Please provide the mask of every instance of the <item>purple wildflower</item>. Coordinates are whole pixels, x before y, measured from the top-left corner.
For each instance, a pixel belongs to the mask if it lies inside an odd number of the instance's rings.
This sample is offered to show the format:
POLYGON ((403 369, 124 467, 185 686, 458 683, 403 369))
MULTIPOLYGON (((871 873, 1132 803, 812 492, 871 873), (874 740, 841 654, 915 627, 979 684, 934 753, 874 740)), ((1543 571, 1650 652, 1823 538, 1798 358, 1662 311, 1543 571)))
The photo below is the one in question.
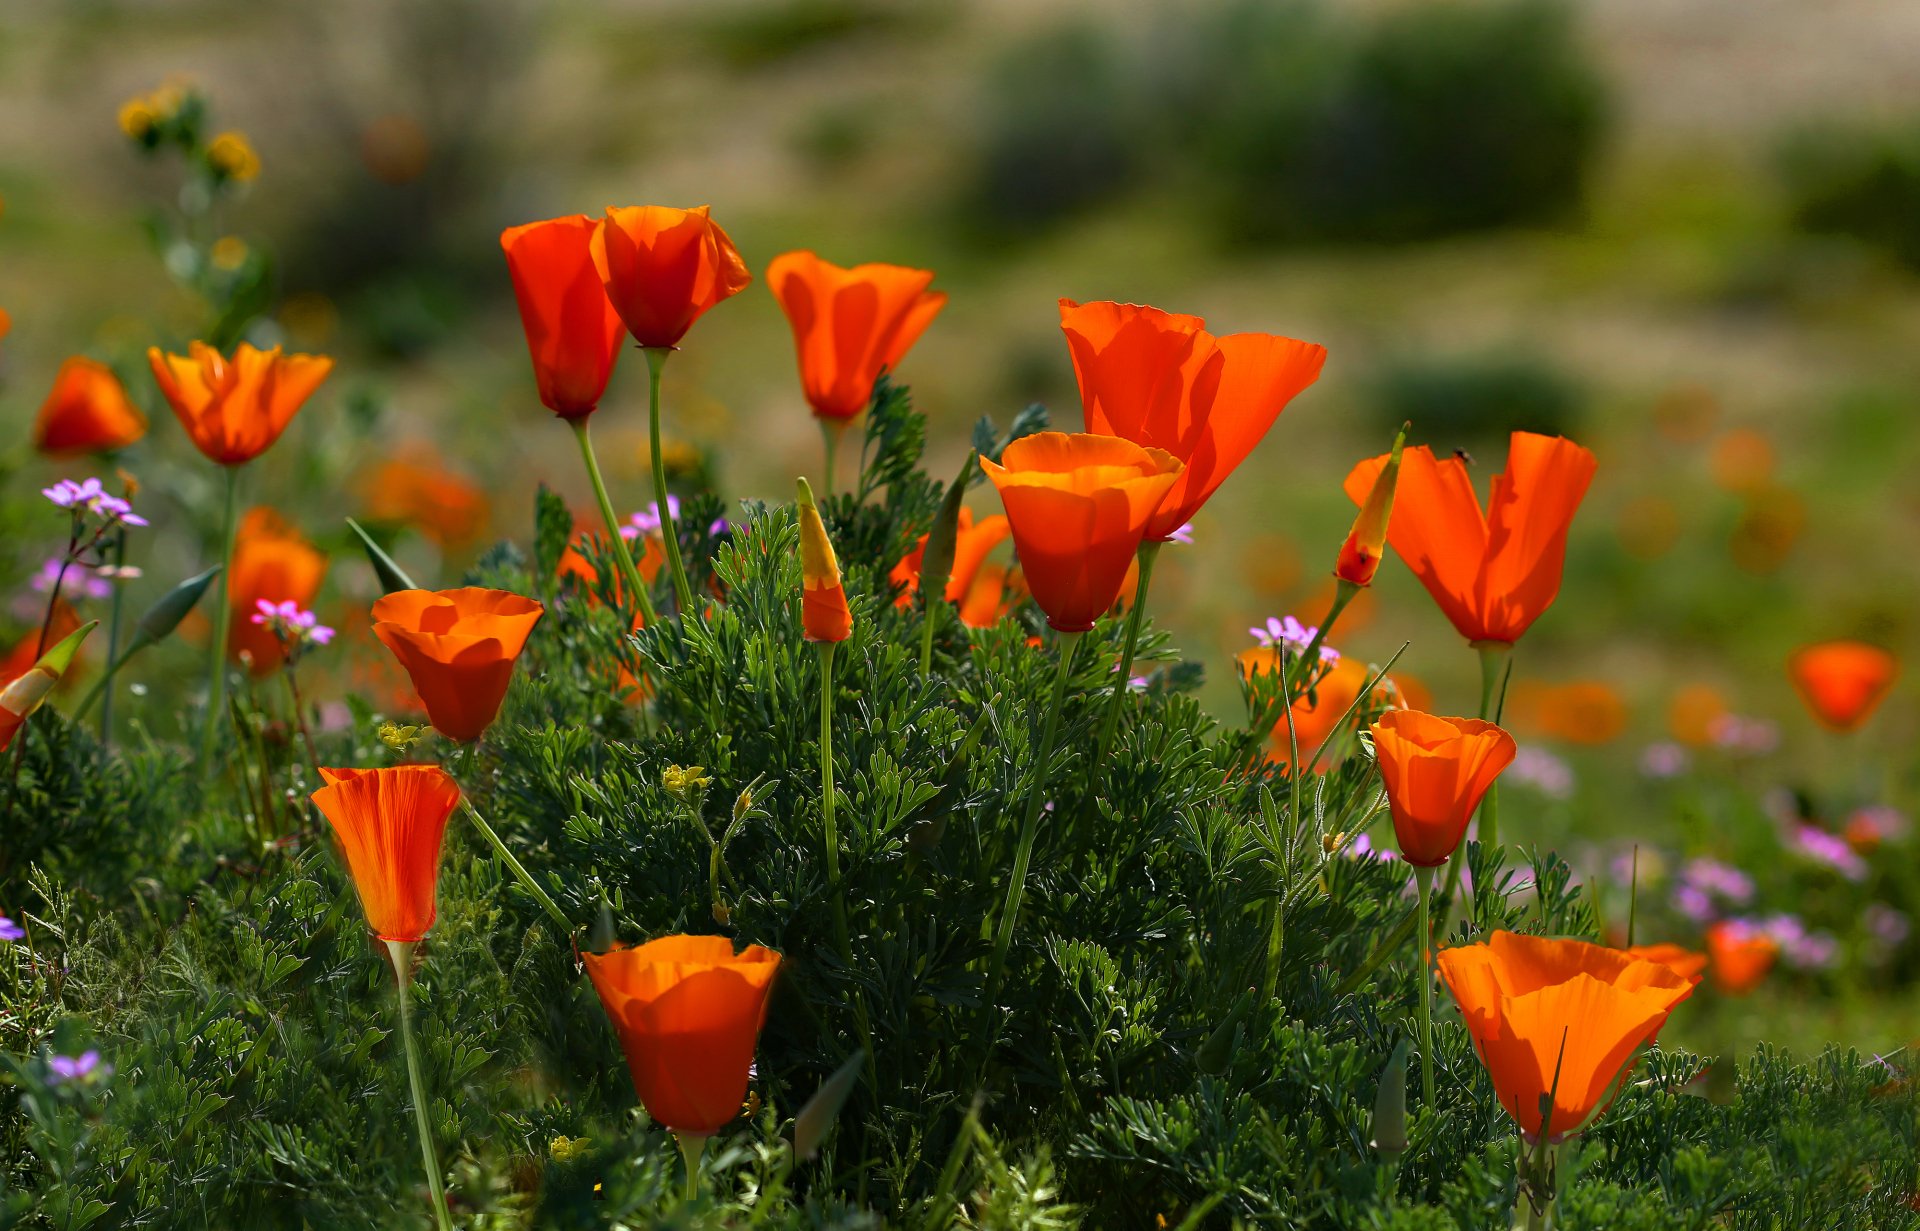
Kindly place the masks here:
POLYGON ((84 1080, 94 1076, 103 1078, 112 1072, 111 1066, 101 1064, 100 1052, 90 1049, 77 1057, 54 1055, 49 1059, 48 1064, 54 1084, 84 1080))
POLYGON ((43 496, 56 505, 78 514, 88 514, 100 517, 109 523, 116 521, 132 526, 144 527, 148 524, 145 519, 134 514, 128 501, 106 492, 100 479, 91 476, 82 483, 63 478, 53 486, 42 490, 43 496))
POLYGON ((1519 746, 1506 774, 1510 780, 1530 786, 1552 799, 1567 799, 1575 792, 1575 777, 1572 769, 1564 760, 1537 746, 1519 746))
MULTIPOLYGON (((1281 617, 1269 617, 1264 625, 1250 627, 1248 631, 1260 645, 1303 653, 1320 631, 1317 627, 1304 626, 1292 615, 1281 617)), ((1323 663, 1337 661, 1341 654, 1331 647, 1323 645, 1318 652, 1323 663)))
POLYGON ((1190 545, 1194 542, 1192 522, 1188 522, 1179 527, 1171 533, 1166 541, 1186 545, 1190 545))
POLYGON ((1675 778, 1686 772, 1690 756, 1685 748, 1674 742, 1657 742, 1646 747, 1642 752, 1639 762, 1639 770, 1647 779, 1660 780, 1675 778))
POLYGON ((24 929, 17 923, 5 915, 0 915, 0 941, 11 942, 17 942, 24 939, 26 934, 24 929))
POLYGON ((326 645, 333 639, 336 630, 319 624, 314 613, 303 609, 291 599, 276 603, 264 598, 256 601, 257 611, 249 618, 253 624, 267 628, 289 648, 326 645))
POLYGON ((1903 912, 1882 903, 1868 904, 1862 915, 1862 923, 1868 934, 1881 943, 1890 946, 1897 946, 1903 943, 1911 933, 1911 918, 1903 912))
POLYGON ((1399 858, 1396 852, 1385 846, 1376 846, 1367 833, 1360 833, 1347 849, 1347 853, 1351 858, 1381 861, 1393 861, 1399 858))
POLYGON ((1849 881, 1860 882, 1867 878, 1869 871, 1868 865, 1852 848, 1845 839, 1812 825, 1801 824, 1797 826, 1792 839, 1792 847, 1804 857, 1827 866, 1849 881))
POLYGON ((95 570, 78 563, 66 567, 66 579, 62 581, 63 560, 60 556, 47 559, 30 583, 31 587, 37 593, 50 594, 58 583, 67 596, 97 600, 110 598, 113 586, 95 570))
MULTIPOLYGON (((622 539, 632 541, 644 536, 654 536, 662 533, 662 521, 657 500, 649 504, 647 508, 631 515, 629 523, 620 527, 622 539)), ((676 496, 669 494, 667 498, 668 514, 677 520, 680 515, 680 502, 676 496)))

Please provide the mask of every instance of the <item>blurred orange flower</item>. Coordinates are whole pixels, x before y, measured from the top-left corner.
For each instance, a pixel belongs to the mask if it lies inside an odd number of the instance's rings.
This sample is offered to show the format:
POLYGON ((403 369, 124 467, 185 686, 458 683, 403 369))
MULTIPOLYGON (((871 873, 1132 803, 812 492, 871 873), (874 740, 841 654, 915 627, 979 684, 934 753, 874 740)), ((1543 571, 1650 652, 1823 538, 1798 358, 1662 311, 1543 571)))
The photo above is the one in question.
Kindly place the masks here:
POLYGON ((1779 954, 1779 945, 1771 936, 1753 925, 1739 920, 1721 920, 1709 926, 1706 933, 1707 951, 1716 988, 1730 996, 1743 996, 1757 987, 1771 969, 1779 954))
POLYGON ((511 679, 514 664, 544 609, 534 600, 504 591, 472 587, 443 591, 408 590, 386 594, 371 607, 375 633, 405 668, 435 728, 448 737, 462 743, 478 740, 497 715, 511 679))
POLYGON ((228 656, 247 662, 253 675, 265 675, 281 665, 285 654, 278 638, 269 628, 250 622, 259 601, 292 602, 309 609, 326 575, 327 558, 276 511, 261 506, 246 512, 237 531, 227 592, 231 617, 228 656))
POLYGON ((418 459, 398 457, 383 461, 362 473, 358 485, 368 520, 413 525, 444 549, 469 543, 484 530, 490 513, 485 493, 477 484, 423 455, 418 459))
POLYGON ((433 925, 436 915, 436 884, 445 825, 460 799, 460 788, 441 768, 426 764, 370 769, 319 768, 325 786, 312 793, 312 801, 330 823, 338 837, 371 931, 382 941, 418 942, 433 925))
POLYGON ((1486 943, 1443 949, 1438 958, 1441 973, 1461 1009, 1476 1050, 1493 1081, 1497 1098, 1525 1138, 1536 1141, 1543 1131, 1553 1144, 1583 1130, 1611 1103, 1640 1048, 1652 1042, 1675 1006, 1692 994, 1693 983, 1667 965, 1578 940, 1545 938, 1495 931, 1486 943), (1552 1094, 1551 1116, 1542 1115, 1542 1100, 1552 1094))
POLYGON ((866 408, 879 373, 894 368, 947 302, 945 293, 929 290, 933 272, 890 264, 864 264, 847 269, 826 261, 809 251, 794 251, 777 256, 767 268, 767 284, 784 311, 796 340, 804 395, 816 417, 838 420, 853 419, 866 408))
POLYGON ((148 358, 158 386, 196 447, 210 460, 223 465, 238 465, 253 459, 277 441, 299 409, 324 380, 334 364, 330 357, 283 353, 279 346, 264 352, 243 341, 229 361, 213 348, 196 340, 185 357, 150 348, 148 358))
POLYGON ((1879 647, 1857 641, 1841 640, 1806 646, 1792 653, 1788 665, 1789 675, 1811 714, 1823 725, 1836 732, 1849 732, 1863 725, 1881 703, 1899 675, 1899 662, 1891 653, 1879 647))
MULTIPOLYGON (((962 506, 959 511, 951 573, 943 597, 948 602, 960 605, 970 593, 988 554, 1010 535, 1010 524, 1005 516, 997 514, 976 520, 972 509, 962 506)), ((912 551, 898 562, 889 572, 889 580, 901 590, 894 604, 903 608, 911 606, 919 589, 921 569, 928 536, 923 534, 912 551)))
POLYGON ((1003 566, 989 561, 979 569, 965 598, 958 605, 958 616, 964 626, 975 629, 992 627, 1030 597, 1021 570, 1017 566, 1003 566))
POLYGON ((1656 944, 1632 946, 1622 950, 1630 956, 1664 964, 1695 986, 1701 981, 1709 961, 1707 954, 1689 949, 1670 941, 1656 944))
POLYGON ((564 419, 580 419, 596 410, 614 368, 625 329, 597 273, 591 247, 598 224, 583 214, 525 224, 502 231, 500 242, 506 258, 542 404, 564 419))
MULTIPOLYGON (((1357 659, 1341 658, 1325 672, 1310 691, 1293 702, 1291 726, 1285 713, 1275 724, 1269 738, 1267 760, 1283 769, 1291 764, 1292 744, 1296 741, 1303 763, 1312 764, 1323 745, 1336 735, 1342 718, 1353 704, 1372 672, 1357 659)), ((1283 665, 1279 650, 1274 646, 1258 646, 1240 651, 1235 660, 1244 680, 1260 673, 1278 673, 1283 665)), ((1382 685, 1373 701, 1377 706, 1392 707, 1397 703, 1390 689, 1382 685)), ((1338 757, 1321 757, 1315 770, 1324 774, 1337 766, 1338 757)))
POLYGON ((1714 441, 1711 452, 1710 467, 1715 484, 1728 492, 1751 494, 1769 485, 1776 467, 1775 448, 1764 434, 1749 428, 1736 428, 1723 433, 1714 441))
POLYGON ((34 427, 34 446, 44 454, 106 453, 124 448, 144 437, 148 422, 130 400, 118 378, 108 366, 78 354, 67 359, 60 368, 52 390, 40 408, 34 427))
POLYGON ((1102 301, 1082 304, 1063 298, 1059 305, 1089 432, 1113 435, 1172 455, 1185 467, 1144 533, 1147 541, 1165 541, 1187 523, 1264 436, 1289 402, 1317 379, 1325 359, 1325 347, 1275 335, 1248 333, 1216 337, 1205 330, 1203 318, 1169 313, 1151 307, 1102 301))
POLYGON ((714 305, 744 289, 752 278, 727 233, 710 219, 708 206, 686 209, 656 206, 609 208, 591 237, 591 258, 611 303, 638 345, 645 348, 675 348, 695 321, 714 305))
MULTIPOLYGON (((1597 465, 1591 452, 1565 439, 1515 431, 1511 438, 1507 470, 1494 478, 1489 506, 1483 514, 1466 462, 1457 456, 1439 462, 1426 446, 1406 450, 1389 540, 1460 634, 1470 642, 1513 643, 1551 606, 1559 590, 1569 527, 1597 465)), ((1385 455, 1358 463, 1345 480, 1345 491, 1358 504, 1364 500, 1388 459, 1385 455)))
POLYGON ((1085 632, 1113 605, 1151 519, 1184 468, 1171 454, 1111 436, 1040 432, 1008 444, 999 463, 982 458, 981 464, 1002 498, 1026 582, 1053 629, 1064 632, 1085 632))
POLYGON ((797 511, 799 520, 803 589, 802 621, 804 638, 809 641, 834 643, 845 640, 851 635, 852 621, 836 556, 808 484, 803 479, 798 481, 797 511))
POLYGON ((1602 745, 1617 739, 1625 730, 1628 720, 1627 705, 1613 686, 1600 680, 1574 681, 1558 685, 1529 680, 1515 684, 1506 703, 1515 729, 1583 745, 1602 745))
POLYGON ((1731 712, 1722 695, 1708 684, 1694 684, 1682 687, 1674 695, 1668 709, 1668 728, 1674 739, 1691 747, 1704 747, 1713 744, 1719 721, 1731 712))
POLYGON ((1414 867, 1434 867, 1446 862, 1465 835, 1469 823, 1483 796, 1514 757, 1517 749, 1510 735, 1499 727, 1481 720, 1437 716, 1410 710, 1395 710, 1384 715, 1369 727, 1401 855, 1414 867))
POLYGON ((781 962, 780 954, 755 944, 736 954, 726 937, 677 935, 601 954, 585 952, 581 956, 626 1057, 636 1092, 652 1119, 679 1133, 709 1136, 740 1115, 758 1035, 765 1019, 771 985, 781 962))

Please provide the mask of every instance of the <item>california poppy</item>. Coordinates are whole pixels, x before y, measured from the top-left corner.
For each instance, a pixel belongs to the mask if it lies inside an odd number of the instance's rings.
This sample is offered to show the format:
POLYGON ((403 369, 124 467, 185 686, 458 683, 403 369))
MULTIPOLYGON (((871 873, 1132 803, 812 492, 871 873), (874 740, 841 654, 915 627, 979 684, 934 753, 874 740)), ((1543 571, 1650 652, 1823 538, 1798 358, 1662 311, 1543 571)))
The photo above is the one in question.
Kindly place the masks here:
POLYGON ((846 270, 809 252, 784 252, 767 265, 767 285, 793 329, 793 343, 800 353, 800 385, 814 414, 823 419, 850 419, 866 409, 875 379, 895 367, 948 301, 945 292, 928 290, 934 271, 898 265, 858 265, 846 270))
POLYGON ((515 661, 544 609, 534 600, 504 591, 471 587, 443 591, 407 590, 386 594, 371 607, 375 633, 405 668, 433 726, 450 739, 465 743, 478 739, 495 718, 509 685, 515 661))
POLYGON ((845 640, 851 635, 852 621, 836 556, 807 483, 802 479, 798 481, 797 511, 799 520, 803 589, 802 617, 803 635, 807 641, 833 643, 845 640))
POLYGON ((1486 943, 1444 949, 1438 956, 1440 971, 1461 1009, 1476 1050, 1491 1077, 1498 1101, 1528 1140, 1537 1140, 1543 1129, 1551 1144, 1583 1130, 1611 1103, 1639 1048, 1652 1042, 1674 1007, 1691 995, 1693 983, 1666 964, 1578 940, 1545 938, 1495 931, 1486 943), (1550 1119, 1542 1116, 1542 1099, 1553 1094, 1550 1119))
POLYGON ((1401 855, 1414 867, 1435 867, 1447 861, 1462 840, 1474 811, 1499 774, 1512 762, 1517 749, 1510 735, 1496 725, 1480 720, 1437 716, 1411 710, 1396 710, 1383 715, 1370 729, 1401 855))
POLYGON ((541 403, 566 420, 583 417, 597 409, 613 370, 625 330, 602 283, 592 255, 592 240, 598 224, 583 214, 509 227, 500 236, 532 362, 541 403))
POLYGON ((209 345, 195 341, 184 358, 152 347, 147 354, 159 388, 197 448, 213 462, 230 466, 243 464, 266 450, 278 439, 300 408, 330 372, 333 362, 329 357, 283 353, 279 346, 264 352, 243 341, 229 360, 209 345))
POLYGON ((695 321, 714 305, 744 289, 752 278, 727 233, 709 217, 708 206, 686 209, 655 206, 607 208, 606 217, 596 225, 590 243, 591 257, 607 297, 638 345, 645 348, 675 348, 695 321))
POLYGON ((781 961, 780 954, 754 944, 737 953, 725 937, 677 935, 601 954, 583 953, 582 958, 627 1059, 636 1092, 652 1119, 677 1132, 705 1138, 740 1114, 758 1035, 765 1019, 770 988, 781 961))
POLYGON ((1002 498, 1026 582, 1053 629, 1064 632, 1085 632, 1113 605, 1151 519, 1184 469, 1178 459, 1160 449, 1143 447, 1113 436, 1040 432, 1009 443, 998 463, 983 458, 981 464, 1002 498))
MULTIPOLYGON (((1372 672, 1359 659, 1341 658, 1325 670, 1311 688, 1293 702, 1291 723, 1284 712, 1270 733, 1267 760, 1285 769, 1290 763, 1293 746, 1297 743, 1303 763, 1313 763, 1322 746, 1338 733, 1340 721, 1346 716, 1372 672)), ((1274 646, 1257 646, 1241 651, 1235 658, 1244 680, 1265 672, 1278 676, 1283 664, 1281 651, 1274 646)), ((1396 703, 1389 689, 1390 681, 1384 681, 1374 699, 1379 707, 1393 707, 1396 703)), ((1339 763, 1337 757, 1319 756, 1316 770, 1327 773, 1339 763)))
MULTIPOLYGON (((1489 506, 1483 514, 1466 462, 1458 455, 1441 461, 1425 446, 1405 450, 1388 541, 1431 594, 1458 632, 1472 643, 1512 644, 1554 601, 1560 585, 1569 526, 1597 466, 1591 452, 1563 438, 1513 432, 1506 470, 1494 478, 1489 506)), ((1363 503, 1389 458, 1385 455, 1356 464, 1344 483, 1346 493, 1357 504, 1363 503)))
POLYGON ((1506 702, 1515 729, 1583 745, 1601 745, 1612 742, 1623 733, 1629 720, 1627 705, 1615 687, 1603 680, 1581 680, 1555 685, 1527 679, 1513 686, 1506 702))
POLYGON ((1794 652, 1789 661, 1789 675, 1810 712, 1821 724, 1836 732, 1849 732, 1863 725, 1879 706, 1899 674, 1898 660, 1888 651, 1866 643, 1842 640, 1811 645, 1794 652))
POLYGON ((53 644, 26 669, 0 687, 0 750, 5 750, 28 718, 46 699, 72 665, 80 645, 99 622, 92 621, 69 633, 53 644))
MULTIPOLYGON (((943 596, 948 603, 963 604, 970 593, 988 554, 1010 535, 1010 525, 1006 517, 998 514, 976 519, 971 509, 963 506, 959 509, 952 567, 943 596)), ((901 590, 894 604, 902 608, 911 606, 919 590, 921 567, 929 536, 922 534, 911 552, 896 563, 889 574, 889 580, 901 590)))
POLYGON ((1708 927, 1705 939, 1715 987, 1727 995, 1744 996, 1757 987, 1774 965, 1780 950, 1778 942, 1762 928, 1744 920, 1720 920, 1708 927))
POLYGON ((1350 586, 1366 587, 1373 580, 1383 556, 1400 469, 1406 431, 1404 427, 1395 440, 1387 461, 1375 477, 1337 557, 1334 577, 1350 586))
POLYGON ((1708 955, 1671 942, 1664 942, 1656 944, 1632 946, 1622 950, 1630 956, 1662 963, 1695 985, 1700 982, 1709 962, 1708 955))
POLYGON ((141 439, 147 430, 147 420, 131 402, 116 374, 107 366, 84 356, 71 356, 60 366, 53 388, 39 410, 34 429, 34 446, 45 454, 104 453, 122 449, 141 439))
POLYGON ((275 511, 262 507, 247 511, 237 532, 226 594, 232 621, 227 649, 230 657, 249 662, 253 675, 265 675, 282 663, 285 652, 278 637, 270 630, 249 620, 261 600, 276 603, 291 601, 303 608, 310 608, 326 574, 326 557, 275 511))
POLYGON ((357 483, 367 518, 374 521, 410 524, 444 549, 471 542, 485 528, 489 514, 486 494, 478 484, 446 467, 423 450, 413 454, 387 458, 363 473, 357 483))
POLYGON ((420 941, 435 922, 437 877, 445 826, 461 795, 455 781, 436 765, 403 765, 376 769, 319 768, 325 785, 310 796, 336 832, 371 930, 383 941, 407 943, 420 941))
POLYGON ((1029 597, 1022 571, 1016 566, 1009 567, 988 561, 980 566, 965 597, 957 604, 959 621, 968 628, 982 629, 991 627, 1029 597))
POLYGON ((1147 541, 1164 542, 1185 525, 1256 446, 1291 399, 1317 379, 1325 359, 1325 347, 1275 335, 1247 333, 1216 337, 1206 331, 1203 318, 1164 312, 1156 308, 1103 301, 1082 304, 1062 298, 1059 305, 1089 432, 1113 435, 1172 455, 1185 467, 1144 533, 1147 541))

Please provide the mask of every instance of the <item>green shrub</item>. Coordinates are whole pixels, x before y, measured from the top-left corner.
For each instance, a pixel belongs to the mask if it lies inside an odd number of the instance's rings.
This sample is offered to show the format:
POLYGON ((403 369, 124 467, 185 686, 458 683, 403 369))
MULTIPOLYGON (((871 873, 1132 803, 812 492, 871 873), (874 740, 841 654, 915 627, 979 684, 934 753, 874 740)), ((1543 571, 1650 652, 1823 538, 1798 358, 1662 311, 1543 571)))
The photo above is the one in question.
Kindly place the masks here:
POLYGON ((1409 420, 1418 425, 1421 438, 1440 448, 1487 446, 1501 453, 1509 431, 1520 430, 1555 435, 1576 435, 1583 403, 1581 388, 1557 367, 1529 355, 1495 353, 1467 356, 1404 358, 1384 365, 1371 384, 1369 404, 1380 431, 1390 432, 1409 420))
POLYGON ((1920 125, 1908 124, 1891 127, 1830 129, 1797 133, 1784 141, 1778 158, 1793 224, 1801 230, 1816 234, 1843 236, 1884 252, 1908 268, 1920 269, 1920 125))

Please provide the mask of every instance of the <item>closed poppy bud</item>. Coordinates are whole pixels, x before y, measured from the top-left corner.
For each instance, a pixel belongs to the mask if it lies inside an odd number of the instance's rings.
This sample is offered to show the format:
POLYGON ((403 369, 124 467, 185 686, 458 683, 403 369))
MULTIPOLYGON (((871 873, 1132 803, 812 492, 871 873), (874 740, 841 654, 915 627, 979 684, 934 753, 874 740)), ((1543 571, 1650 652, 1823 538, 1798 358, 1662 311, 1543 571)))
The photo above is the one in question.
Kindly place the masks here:
POLYGON ((228 360, 212 347, 194 341, 185 357, 150 348, 148 358, 159 388, 197 448, 210 460, 223 465, 240 465, 259 455, 276 442, 301 407, 327 376, 334 362, 329 357, 283 353, 279 346, 264 352, 243 341, 228 360))
MULTIPOLYGON (((962 605, 974 590, 990 552, 1010 535, 1010 525, 1006 516, 998 514, 976 519, 971 510, 961 505, 952 528, 952 541, 948 549, 947 577, 942 596, 949 602, 962 605)), ((922 575, 940 562, 927 560, 935 554, 940 526, 938 517, 934 531, 921 539, 915 549, 895 565, 888 579, 903 589, 895 604, 902 607, 910 606, 921 587, 922 575)))
POLYGON ((520 225, 501 232, 501 240, 543 405, 564 419, 580 419, 596 410, 615 365, 625 329, 606 292, 592 257, 592 241, 597 224, 583 214, 520 225))
POLYGON ((97 625, 99 621, 91 621, 72 632, 40 656, 30 668, 0 688, 0 750, 7 748, 28 717, 43 703, 64 674, 71 666, 81 644, 97 625))
POLYGON ((1395 440, 1387 462, 1376 476, 1358 515, 1340 551, 1334 572, 1338 579, 1356 586, 1367 586, 1373 580, 1383 555, 1407 429, 1404 425, 1395 440))
POLYGON ((1516 746, 1510 735, 1496 725, 1481 720, 1436 716, 1410 710, 1396 710, 1383 715, 1370 729, 1401 855, 1414 867, 1434 867, 1446 862, 1462 840, 1472 816, 1488 789, 1515 756, 1516 746))
POLYGON ((646 206, 609 209, 592 234, 590 254, 606 295, 638 345, 644 348, 675 348, 694 322, 715 304, 743 290, 752 278, 726 232, 710 219, 706 205, 691 209, 646 206))
POLYGON ((1852 731, 1865 723, 1884 698, 1899 674, 1898 660, 1886 650, 1861 642, 1844 640, 1811 645, 1794 652, 1789 661, 1789 673, 1808 710, 1823 725, 1836 732, 1852 731))
POLYGON ((371 931, 384 942, 418 942, 430 929, 436 918, 436 884, 445 826, 461 795, 456 782, 437 766, 404 765, 377 769, 319 768, 325 785, 310 797, 336 832, 371 931))
POLYGON ((1708 964, 1708 955, 1670 942, 1632 946, 1622 950, 1629 955, 1646 960, 1659 962, 1669 967, 1695 985, 1699 984, 1708 964))
POLYGON ((1762 928, 1746 920, 1731 919, 1718 921, 1709 927, 1706 934, 1707 953, 1716 989, 1730 996, 1744 996, 1757 987, 1774 965, 1780 950, 1778 942, 1762 928))
POLYGON ((407 590, 386 594, 373 604, 374 632, 405 668, 434 728, 460 743, 478 739, 497 715, 511 679, 514 664, 544 609, 537 601, 504 591, 472 587, 443 591, 407 590))
POLYGON ((117 376, 106 365, 80 355, 65 360, 57 375, 52 391, 40 408, 34 427, 34 446, 45 454, 106 453, 127 447, 145 436, 148 421, 130 401, 117 376))
POLYGON ((1083 633, 1114 605, 1149 523, 1184 469, 1180 461, 1167 452, 1111 436, 1039 432, 1009 443, 998 463, 983 458, 980 462, 1002 498, 1027 586, 1054 630, 1083 633))
POLYGON ((232 626, 227 650, 232 658, 249 663, 252 674, 263 675, 278 667, 284 658, 284 645, 270 628, 250 622, 261 601, 276 603, 291 601, 303 609, 311 606, 326 575, 327 558, 276 512, 265 507, 248 510, 237 530, 227 594, 232 626))
POLYGON ((1553 939, 1495 931, 1486 943, 1444 949, 1438 956, 1439 971, 1459 1005, 1476 1050, 1491 1077, 1497 1099, 1529 1142, 1544 1134, 1554 1145, 1583 1130, 1611 1103, 1640 1048, 1652 1042, 1674 1007, 1691 995, 1693 983, 1666 965, 1579 940, 1553 939), (1551 1094, 1550 1115, 1542 1116, 1542 1103, 1551 1094))
POLYGON ((836 557, 806 479, 797 480, 797 507, 799 518, 803 589, 802 625, 805 639, 816 642, 840 642, 851 635, 852 622, 836 557))
POLYGON ((740 1114, 759 1032, 764 1022, 771 985, 781 961, 779 954, 755 944, 736 954, 725 937, 675 935, 635 947, 581 955, 624 1052, 637 1095, 653 1119, 678 1133, 707 1137, 740 1114))
POLYGON ((777 256, 767 268, 767 282, 789 321, 798 351, 804 395, 815 417, 848 421, 865 410, 878 375, 894 368, 942 308, 948 296, 929 289, 933 272, 889 264, 864 264, 848 269, 832 264, 805 250, 777 256))

